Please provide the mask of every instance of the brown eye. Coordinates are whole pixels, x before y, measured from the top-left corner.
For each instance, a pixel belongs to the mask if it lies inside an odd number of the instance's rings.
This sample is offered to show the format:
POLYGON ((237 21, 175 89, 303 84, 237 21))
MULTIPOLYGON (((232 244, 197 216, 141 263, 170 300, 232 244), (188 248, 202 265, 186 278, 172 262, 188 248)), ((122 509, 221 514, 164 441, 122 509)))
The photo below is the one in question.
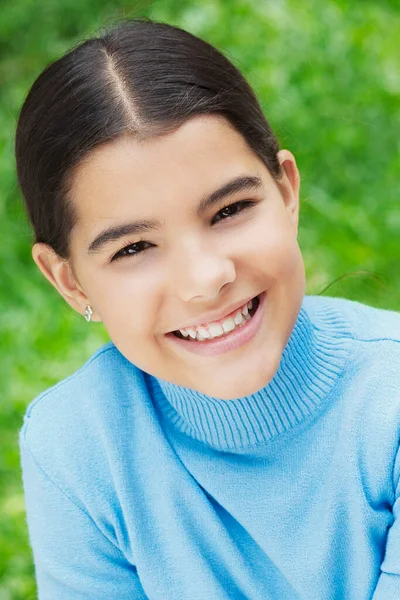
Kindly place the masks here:
POLYGON ((217 220, 226 220, 236 216, 240 213, 256 204, 256 202, 252 201, 239 201, 226 206, 218 212, 216 216, 221 215, 221 218, 217 220))
POLYGON ((142 246, 146 244, 151 246, 151 244, 143 240, 142 240, 129 244, 120 250, 111 258, 110 262, 126 257, 131 256, 136 256, 144 251, 142 246))

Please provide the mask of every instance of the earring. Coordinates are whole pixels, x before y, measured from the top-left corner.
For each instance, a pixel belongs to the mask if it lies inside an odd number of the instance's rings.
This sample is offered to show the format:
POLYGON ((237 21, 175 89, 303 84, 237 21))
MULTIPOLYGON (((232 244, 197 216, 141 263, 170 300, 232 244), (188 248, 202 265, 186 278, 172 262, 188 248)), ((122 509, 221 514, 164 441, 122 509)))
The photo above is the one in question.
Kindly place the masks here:
POLYGON ((93 313, 92 309, 90 305, 87 305, 85 311, 84 315, 86 320, 89 322, 91 320, 91 316, 93 313))

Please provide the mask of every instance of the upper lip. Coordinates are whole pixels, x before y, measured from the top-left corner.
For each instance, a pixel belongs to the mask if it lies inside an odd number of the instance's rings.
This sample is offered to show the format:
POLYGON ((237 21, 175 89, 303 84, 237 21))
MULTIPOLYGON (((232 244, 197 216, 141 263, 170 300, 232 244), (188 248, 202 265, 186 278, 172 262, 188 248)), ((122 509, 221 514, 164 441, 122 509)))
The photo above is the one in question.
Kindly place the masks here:
POLYGON ((231 313, 242 307, 255 297, 254 295, 245 300, 242 300, 231 305, 224 309, 218 312, 209 313, 200 317, 194 325, 192 321, 192 324, 178 327, 174 331, 181 329, 186 329, 195 328, 208 323, 215 321, 221 320, 231 313))

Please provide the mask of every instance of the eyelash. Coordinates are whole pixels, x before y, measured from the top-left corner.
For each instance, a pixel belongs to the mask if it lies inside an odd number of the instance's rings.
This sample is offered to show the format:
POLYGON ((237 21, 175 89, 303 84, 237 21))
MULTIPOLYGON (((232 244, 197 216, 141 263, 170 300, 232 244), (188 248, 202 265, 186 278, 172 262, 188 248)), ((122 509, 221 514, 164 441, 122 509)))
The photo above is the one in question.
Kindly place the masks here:
MULTIPOLYGON (((233 214, 218 220, 225 221, 234 218, 247 209, 257 204, 255 201, 238 201, 227 205, 218 211, 216 215, 218 215, 224 211, 238 205, 242 205, 242 208, 233 214)), ((116 253, 111 259, 110 262, 116 261, 129 256, 136 256, 143 252, 144 249, 137 252, 132 253, 128 253, 128 250, 132 248, 133 246, 137 246, 142 243, 149 244, 145 240, 141 239, 137 241, 129 244, 116 253), (127 254, 123 253, 127 252, 127 254)))

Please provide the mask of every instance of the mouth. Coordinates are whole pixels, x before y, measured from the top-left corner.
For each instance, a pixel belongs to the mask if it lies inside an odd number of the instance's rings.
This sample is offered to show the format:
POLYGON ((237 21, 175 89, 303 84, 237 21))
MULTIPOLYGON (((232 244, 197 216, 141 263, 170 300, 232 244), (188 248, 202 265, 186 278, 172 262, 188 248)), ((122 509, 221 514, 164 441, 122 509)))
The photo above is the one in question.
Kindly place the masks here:
MULTIPOLYGON (((266 302, 266 293, 265 291, 252 299, 251 306, 246 315, 246 309, 241 309, 245 314, 239 324, 240 317, 235 321, 233 330, 232 328, 234 320, 230 319, 230 325, 224 321, 223 325, 227 324, 231 331, 211 330, 211 333, 219 335, 204 340, 201 335, 197 340, 198 331, 195 338, 191 336, 184 337, 179 331, 176 331, 166 334, 166 339, 176 348, 205 357, 214 357, 235 350, 248 344, 254 339, 259 339, 259 332, 264 321, 265 308, 266 302)), ((236 312, 234 317, 238 316, 236 312)))
MULTIPOLYGON (((211 343, 212 341, 221 337, 230 335, 234 331, 244 326, 254 315, 259 307, 261 294, 251 299, 251 308, 249 308, 245 311, 247 314, 242 313, 242 321, 237 325, 235 321, 235 326, 233 330, 227 332, 221 328, 217 335, 210 336, 209 338, 203 338, 203 336, 198 337, 193 337, 189 335, 183 335, 180 330, 176 330, 167 335, 172 335, 180 339, 190 342, 211 343)), ((235 314, 236 314, 245 307, 242 307, 242 309, 238 309, 235 314)), ((245 305, 245 306, 249 306, 249 302, 245 305)), ((195 328, 191 329, 194 333, 195 328)))

